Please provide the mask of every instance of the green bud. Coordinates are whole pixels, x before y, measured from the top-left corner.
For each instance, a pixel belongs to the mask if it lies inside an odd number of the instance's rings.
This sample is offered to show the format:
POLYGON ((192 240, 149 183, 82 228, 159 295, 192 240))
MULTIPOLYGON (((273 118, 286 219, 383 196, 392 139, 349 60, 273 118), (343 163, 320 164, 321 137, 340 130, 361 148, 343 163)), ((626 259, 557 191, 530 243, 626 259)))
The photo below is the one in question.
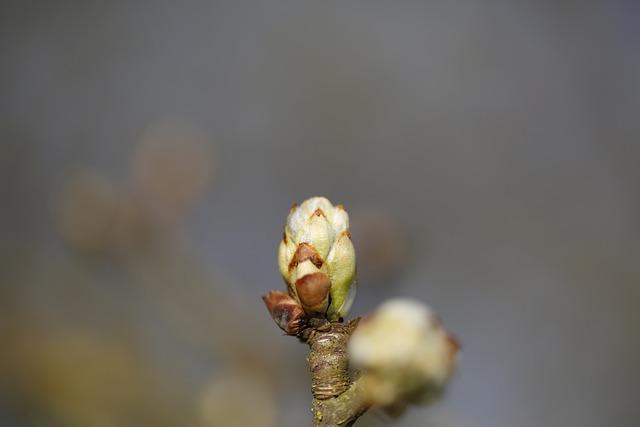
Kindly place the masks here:
POLYGON ((355 297, 356 291, 356 267, 355 252, 348 229, 349 223, 348 215, 341 205, 334 206, 324 197, 315 197, 305 201, 299 206, 294 205, 289 212, 282 241, 280 245, 278 258, 280 271, 288 287, 290 295, 299 302, 309 316, 321 316, 333 321, 346 317, 355 297))

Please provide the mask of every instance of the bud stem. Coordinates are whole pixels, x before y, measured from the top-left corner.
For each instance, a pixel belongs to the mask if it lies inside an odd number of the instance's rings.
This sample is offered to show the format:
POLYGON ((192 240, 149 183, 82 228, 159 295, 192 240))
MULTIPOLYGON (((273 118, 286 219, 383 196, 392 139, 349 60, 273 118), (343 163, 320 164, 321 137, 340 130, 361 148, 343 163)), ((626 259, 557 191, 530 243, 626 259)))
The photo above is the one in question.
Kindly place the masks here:
POLYGON ((347 344, 360 319, 356 318, 344 324, 313 319, 316 323, 302 333, 301 340, 310 346, 310 353, 307 358, 312 378, 312 392, 314 396, 312 407, 314 427, 345 426, 351 426, 369 408, 370 404, 366 402, 363 391, 357 380, 350 382, 348 371, 349 361, 347 351, 347 344))

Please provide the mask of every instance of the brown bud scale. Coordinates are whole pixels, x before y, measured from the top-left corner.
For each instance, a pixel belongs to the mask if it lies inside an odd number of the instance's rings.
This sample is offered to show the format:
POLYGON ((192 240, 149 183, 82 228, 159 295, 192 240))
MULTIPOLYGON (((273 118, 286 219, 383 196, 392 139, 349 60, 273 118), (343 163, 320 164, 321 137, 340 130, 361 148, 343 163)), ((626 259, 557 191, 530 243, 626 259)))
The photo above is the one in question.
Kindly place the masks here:
POLYGON ((299 264, 309 259, 317 268, 321 268, 324 263, 322 258, 314 247, 305 242, 301 242, 298 246, 288 266, 289 272, 299 264))
POLYGON ((327 275, 322 272, 316 272, 304 276, 298 279, 295 284, 297 294, 301 304, 308 314, 319 313, 325 313, 328 306, 331 283, 327 275))
POLYGON ((308 319, 302 307, 290 296, 280 291, 270 291, 268 296, 261 296, 266 305, 272 317, 278 326, 288 335, 298 335, 306 326, 308 319))

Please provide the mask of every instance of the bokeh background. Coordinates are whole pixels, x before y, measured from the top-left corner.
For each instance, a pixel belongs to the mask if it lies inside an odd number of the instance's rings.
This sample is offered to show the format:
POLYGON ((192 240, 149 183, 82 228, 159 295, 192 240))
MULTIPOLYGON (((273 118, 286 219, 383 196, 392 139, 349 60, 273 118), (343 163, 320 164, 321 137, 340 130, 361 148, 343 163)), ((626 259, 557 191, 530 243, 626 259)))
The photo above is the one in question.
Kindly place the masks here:
POLYGON ((463 364, 445 399, 432 409, 414 409, 395 422, 374 411, 358 422, 363 426, 635 426, 640 418, 640 261, 640 6, 635 0, 557 1, 310 2, 116 1, 2 2, 0 12, 0 426, 308 426, 311 395, 304 346, 280 333, 259 298, 270 289, 285 289, 276 267, 276 252, 289 206, 310 196, 324 195, 348 209, 359 262, 360 292, 352 315, 365 315, 388 297, 411 296, 432 305, 465 346, 463 364))

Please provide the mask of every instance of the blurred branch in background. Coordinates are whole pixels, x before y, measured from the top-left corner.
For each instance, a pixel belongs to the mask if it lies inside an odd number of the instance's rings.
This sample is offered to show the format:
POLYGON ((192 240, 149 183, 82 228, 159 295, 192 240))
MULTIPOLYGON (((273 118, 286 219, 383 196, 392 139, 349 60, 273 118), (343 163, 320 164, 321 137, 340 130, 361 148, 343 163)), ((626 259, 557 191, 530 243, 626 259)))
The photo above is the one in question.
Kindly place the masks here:
POLYGON ((56 420, 60 425, 79 426, 142 425, 227 425, 237 423, 241 414, 242 425, 269 426, 275 423, 277 377, 273 379, 273 360, 279 360, 276 347, 265 345, 265 335, 259 315, 243 309, 249 297, 231 280, 200 259, 182 229, 187 213, 210 182, 214 160, 206 136, 190 125, 173 121, 158 122, 145 134, 134 150, 130 182, 122 189, 99 171, 85 167, 66 173, 54 187, 52 195, 52 217, 57 230, 72 248, 71 260, 52 260, 36 272, 44 281, 3 288, 4 297, 1 364, 2 390, 13 416, 28 419, 56 420), (190 377, 198 373, 188 359, 199 358, 201 378, 194 382, 190 377), (249 397, 259 412, 239 411, 249 397), (168 347, 177 346, 176 355, 161 354, 168 347), (71 274, 55 274, 64 263, 71 274), (159 323, 143 325, 155 317, 159 323))
MULTIPOLYGON (((100 2, 30 2, 7 0, 0 4, 0 426, 154 425, 222 425, 241 398, 218 399, 221 387, 235 390, 228 395, 250 395, 266 416, 245 424, 295 426, 307 424, 309 395, 305 348, 277 333, 257 296, 281 285, 274 255, 285 205, 320 194, 346 202, 352 211, 362 296, 351 309, 355 316, 367 313, 389 296, 412 296, 433 304, 465 343, 465 364, 446 401, 429 412, 411 411, 397 424, 439 427, 557 425, 583 427, 637 424, 640 345, 630 337, 639 335, 640 253, 640 120, 640 63, 638 2, 619 0, 572 2, 508 2, 500 0, 394 3, 311 2, 180 2, 143 0, 100 2)), ((358 421, 363 427, 385 425, 385 420, 369 412, 358 421)))
MULTIPOLYGON (((289 399, 291 382, 304 382, 299 378, 280 375, 288 348, 271 343, 273 332, 262 311, 247 311, 248 301, 257 300, 231 277, 200 257, 184 229, 191 209, 211 183, 216 161, 208 136, 184 120, 168 119, 153 124, 132 149, 129 179, 120 185, 98 169, 83 165, 64 171, 50 187, 51 219, 58 235, 69 245, 65 255, 12 254, 11 258, 30 263, 35 269, 25 274, 26 265, 13 265, 16 276, 25 282, 2 287, 3 321, 0 337, 4 350, 0 355, 0 373, 5 380, 0 389, 8 419, 26 426, 54 422, 61 426, 192 425, 214 426, 230 424, 264 426, 282 425, 283 414, 277 409, 283 399, 289 399)), ((407 257, 406 237, 392 215, 377 208, 362 209, 362 226, 353 235, 364 242, 361 273, 368 282, 381 284, 398 273, 407 257)))

